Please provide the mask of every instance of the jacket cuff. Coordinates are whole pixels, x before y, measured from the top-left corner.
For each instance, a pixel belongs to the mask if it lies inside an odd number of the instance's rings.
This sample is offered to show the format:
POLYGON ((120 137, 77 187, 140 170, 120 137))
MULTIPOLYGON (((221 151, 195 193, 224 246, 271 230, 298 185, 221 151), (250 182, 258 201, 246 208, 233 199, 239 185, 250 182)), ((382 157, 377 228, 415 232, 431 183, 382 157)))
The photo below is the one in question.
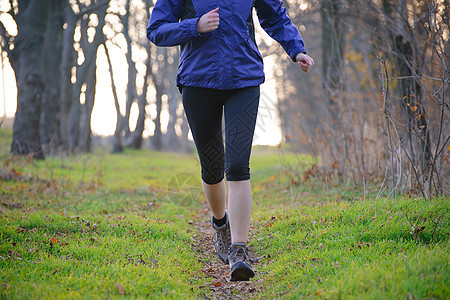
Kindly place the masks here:
POLYGON ((189 33, 194 37, 196 37, 200 35, 197 30, 197 23, 199 19, 199 17, 196 18, 188 19, 184 20, 187 22, 188 22, 189 29, 189 33))
POLYGON ((297 54, 302 53, 307 54, 306 50, 303 48, 296 48, 298 49, 294 49, 296 50, 291 52, 292 53, 291 56, 290 56, 293 62, 296 62, 296 58, 297 54))

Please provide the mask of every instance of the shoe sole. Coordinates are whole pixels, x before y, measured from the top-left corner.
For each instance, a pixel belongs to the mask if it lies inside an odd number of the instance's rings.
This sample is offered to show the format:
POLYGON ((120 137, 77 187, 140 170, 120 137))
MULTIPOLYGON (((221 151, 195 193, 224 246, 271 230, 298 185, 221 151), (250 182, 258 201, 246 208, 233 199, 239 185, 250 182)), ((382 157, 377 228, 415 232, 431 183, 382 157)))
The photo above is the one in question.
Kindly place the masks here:
POLYGON ((254 277, 255 275, 254 271, 252 270, 250 266, 243 262, 237 262, 233 267, 231 271, 231 277, 230 281, 248 281, 249 279, 254 277))

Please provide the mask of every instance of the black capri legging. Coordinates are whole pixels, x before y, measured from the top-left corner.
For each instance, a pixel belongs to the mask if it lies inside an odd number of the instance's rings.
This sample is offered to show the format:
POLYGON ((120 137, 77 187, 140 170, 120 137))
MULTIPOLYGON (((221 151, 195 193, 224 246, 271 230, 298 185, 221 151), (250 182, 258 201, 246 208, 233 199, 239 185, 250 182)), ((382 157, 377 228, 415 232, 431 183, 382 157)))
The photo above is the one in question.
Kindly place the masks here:
POLYGON ((202 179, 205 183, 212 184, 219 183, 224 177, 224 170, 228 181, 250 180, 250 173, 249 162, 258 109, 260 93, 259 86, 230 90, 221 90, 205 88, 190 87, 184 86, 182 90, 182 97, 184 109, 190 126, 201 164, 202 179), (222 115, 224 111, 225 121, 225 154, 223 145, 222 128, 222 115))

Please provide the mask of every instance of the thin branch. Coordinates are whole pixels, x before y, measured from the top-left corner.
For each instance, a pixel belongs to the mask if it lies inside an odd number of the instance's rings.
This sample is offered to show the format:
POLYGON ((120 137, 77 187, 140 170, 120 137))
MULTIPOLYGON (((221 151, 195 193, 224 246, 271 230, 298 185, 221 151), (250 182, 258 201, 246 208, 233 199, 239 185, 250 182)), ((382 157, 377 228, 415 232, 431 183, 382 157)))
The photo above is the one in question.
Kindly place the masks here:
MULTIPOLYGON (((411 76, 405 76, 391 77, 391 79, 399 80, 402 79, 417 79, 418 77, 418 75, 413 75, 411 76)), ((438 81, 442 81, 443 80, 442 78, 438 78, 432 77, 421 75, 422 78, 438 81)), ((448 79, 444 81, 444 83, 448 83, 449 81, 448 79)))

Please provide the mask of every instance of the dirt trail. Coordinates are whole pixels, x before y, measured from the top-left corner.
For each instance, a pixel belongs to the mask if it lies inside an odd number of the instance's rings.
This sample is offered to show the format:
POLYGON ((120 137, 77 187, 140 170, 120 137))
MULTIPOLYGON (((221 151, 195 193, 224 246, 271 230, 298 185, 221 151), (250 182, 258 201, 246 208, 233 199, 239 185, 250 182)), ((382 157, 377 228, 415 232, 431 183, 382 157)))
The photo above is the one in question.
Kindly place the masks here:
POLYGON ((264 278, 258 278, 257 259, 249 248, 251 264, 257 276, 250 281, 244 282, 230 282, 230 270, 229 266, 222 263, 216 255, 214 247, 214 232, 210 222, 211 215, 209 210, 206 206, 199 210, 198 214, 194 220, 190 221, 191 225, 195 226, 197 232, 193 234, 192 239, 193 240, 192 247, 198 253, 199 260, 202 264, 202 271, 206 277, 211 280, 206 280, 205 285, 202 287, 204 299, 247 299, 256 297, 261 288, 264 278))

